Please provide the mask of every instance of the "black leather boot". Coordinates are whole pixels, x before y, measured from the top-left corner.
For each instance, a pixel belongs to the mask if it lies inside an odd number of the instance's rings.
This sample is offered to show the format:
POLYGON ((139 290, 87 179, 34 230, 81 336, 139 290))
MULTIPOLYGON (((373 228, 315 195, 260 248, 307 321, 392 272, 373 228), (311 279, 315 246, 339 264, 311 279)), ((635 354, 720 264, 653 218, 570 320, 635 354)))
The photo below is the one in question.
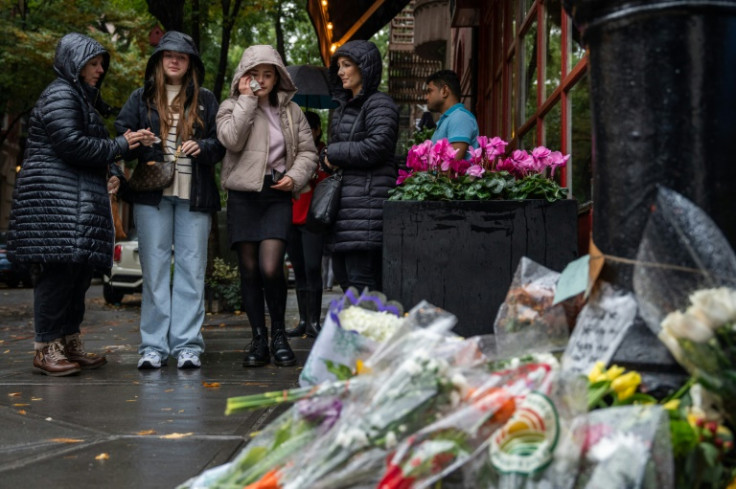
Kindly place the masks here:
POLYGON ((304 335, 305 333, 308 320, 308 314, 307 310, 309 303, 308 297, 309 291, 305 289, 297 289, 296 293, 299 315, 299 324, 294 328, 286 330, 286 335, 289 337, 298 337, 304 335))
POLYGON ((319 333, 321 329, 322 294, 321 288, 316 290, 310 290, 308 297, 308 305, 307 309, 308 313, 308 319, 306 327, 306 335, 309 337, 316 337, 319 333))
POLYGON ((270 358, 268 344, 268 333, 266 327, 260 328, 252 328, 253 334, 253 339, 243 361, 243 366, 248 367, 258 367, 266 365, 270 362, 270 358))
POLYGON ((296 364, 296 359, 294 354, 289 345, 285 332, 283 323, 274 322, 271 327, 271 349, 273 356, 275 365, 280 366, 291 366, 296 364))

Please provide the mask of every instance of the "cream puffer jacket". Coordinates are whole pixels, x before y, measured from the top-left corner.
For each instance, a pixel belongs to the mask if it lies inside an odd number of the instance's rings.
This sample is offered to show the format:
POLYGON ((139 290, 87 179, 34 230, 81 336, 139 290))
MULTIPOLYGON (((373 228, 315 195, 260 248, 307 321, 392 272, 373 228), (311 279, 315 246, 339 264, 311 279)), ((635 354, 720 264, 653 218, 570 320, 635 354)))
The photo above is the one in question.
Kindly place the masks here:
POLYGON ((298 195, 302 189, 308 190, 307 184, 317 167, 318 158, 311 130, 304 114, 297 104, 291 101, 296 89, 277 51, 269 45, 256 45, 246 49, 235 72, 231 86, 230 97, 221 103, 217 116, 217 136, 227 150, 222 164, 221 183, 223 189, 241 191, 260 191, 266 174, 269 146, 269 126, 267 116, 259 106, 257 96, 239 95, 238 86, 240 78, 257 65, 267 63, 275 66, 280 76, 278 91, 280 120, 286 147, 286 173, 294 182, 293 194, 298 195))

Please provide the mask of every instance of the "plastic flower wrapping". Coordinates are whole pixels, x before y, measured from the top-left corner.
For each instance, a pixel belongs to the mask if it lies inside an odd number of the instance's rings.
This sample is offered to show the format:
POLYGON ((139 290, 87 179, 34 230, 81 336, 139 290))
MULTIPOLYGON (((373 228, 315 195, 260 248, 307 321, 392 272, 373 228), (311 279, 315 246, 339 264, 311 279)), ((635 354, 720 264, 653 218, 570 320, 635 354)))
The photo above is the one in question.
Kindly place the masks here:
POLYGON ((683 196, 671 190, 659 188, 656 209, 649 218, 639 250, 634 275, 634 284, 643 317, 650 328, 668 348, 677 361, 705 387, 723 398, 725 413, 732 423, 736 422, 736 256, 727 240, 709 216, 683 196), (649 266, 652 262, 663 266, 649 266))
POLYGON ((183 484, 182 488, 300 489, 305 488, 401 489, 418 488, 548 489, 709 488, 736 486, 734 436, 728 420, 734 413, 736 295, 729 281, 731 265, 736 272, 736 258, 711 229, 702 227, 702 216, 678 195, 664 191, 656 209, 676 205, 654 215, 646 232, 635 273, 636 295, 599 283, 580 313, 575 300, 553 305, 558 274, 526 258, 521 261, 505 302, 496 317, 493 335, 462 338, 452 332, 456 317, 424 301, 405 315, 402 308, 378 293, 350 291, 330 305, 326 322, 308 358, 298 388, 228 399, 227 414, 282 404, 291 406, 248 442, 231 463, 211 469, 183 484), (647 393, 646 379, 639 372, 609 363, 638 306, 650 326, 694 376, 677 391, 660 400, 647 393), (690 232, 689 212, 712 247, 690 232), (680 231, 659 238, 657 226, 680 231), (713 242, 721 256, 702 260, 698 255, 713 253, 713 242))
POLYGON ((373 352, 380 343, 387 341, 400 329, 403 323, 403 307, 396 302, 388 301, 382 293, 365 291, 361 293, 351 287, 341 299, 332 301, 328 309, 326 318, 319 335, 313 346, 307 361, 300 375, 300 385, 305 386, 315 385, 327 380, 339 380, 334 371, 341 369, 349 371, 354 368, 356 362, 364 360, 373 352))

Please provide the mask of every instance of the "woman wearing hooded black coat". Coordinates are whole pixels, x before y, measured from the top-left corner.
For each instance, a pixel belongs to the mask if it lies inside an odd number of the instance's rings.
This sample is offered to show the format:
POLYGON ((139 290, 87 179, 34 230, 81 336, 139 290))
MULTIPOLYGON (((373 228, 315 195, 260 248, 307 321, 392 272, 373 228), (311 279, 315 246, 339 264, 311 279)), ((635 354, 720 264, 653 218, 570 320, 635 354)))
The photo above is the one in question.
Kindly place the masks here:
POLYGON ((143 286, 141 310, 141 342, 138 369, 155 369, 165 365, 169 356, 177 358, 177 368, 200 368, 204 345, 201 330, 204 319, 204 280, 211 215, 220 209, 220 197, 214 178, 214 165, 222 159, 226 149, 217 141, 216 128, 217 100, 210 90, 201 87, 204 77, 204 67, 192 37, 176 31, 169 31, 164 35, 147 63, 144 86, 133 92, 122 109, 115 124, 119 133, 131 130, 144 135, 141 147, 125 155, 127 159, 137 158, 139 166, 149 162, 176 161, 175 174, 172 183, 162 190, 123 192, 123 197, 134 204, 135 225, 138 232, 139 254, 143 275, 143 286), (171 271, 172 258, 174 263, 173 278, 171 271))
POLYGON ((335 273, 340 279, 343 290, 352 285, 358 289, 381 290, 383 203, 388 197, 388 191, 395 186, 397 170, 393 159, 398 135, 398 109, 391 97, 378 91, 381 78, 382 63, 380 53, 373 42, 357 40, 348 42, 337 49, 332 58, 329 71, 338 107, 333 113, 328 146, 321 152, 320 161, 329 170, 342 170, 342 188, 338 216, 330 237, 333 254, 333 266, 344 273, 335 273))
POLYGON ((84 300, 94 271, 111 268, 114 239, 114 228, 108 192, 117 192, 122 174, 114 162, 126 149, 138 147, 141 136, 130 131, 111 140, 99 113, 110 109, 100 98, 99 91, 109 64, 109 54, 99 42, 81 34, 73 33, 64 36, 57 45, 54 66, 57 77, 40 95, 29 120, 27 145, 21 170, 16 181, 10 218, 8 249, 9 260, 26 266, 40 265, 40 272, 34 290, 35 368, 46 375, 64 376, 105 365, 106 357, 85 351, 79 335, 85 310, 84 300))

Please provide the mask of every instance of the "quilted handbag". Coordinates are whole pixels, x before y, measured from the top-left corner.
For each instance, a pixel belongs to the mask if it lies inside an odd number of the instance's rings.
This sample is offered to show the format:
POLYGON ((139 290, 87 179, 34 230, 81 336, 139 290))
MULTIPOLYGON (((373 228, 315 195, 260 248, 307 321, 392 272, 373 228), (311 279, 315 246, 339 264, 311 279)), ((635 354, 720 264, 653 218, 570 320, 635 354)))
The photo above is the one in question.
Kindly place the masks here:
POLYGON ((135 169, 132 176, 128 182, 129 187, 133 190, 138 192, 143 191, 148 191, 161 190, 171 185, 175 174, 175 161, 150 161, 144 164, 138 164, 135 169))
POLYGON ((313 232, 324 232, 332 226, 336 219, 339 208, 342 180, 342 173, 339 171, 320 181, 315 187, 307 214, 306 224, 306 228, 313 232))

